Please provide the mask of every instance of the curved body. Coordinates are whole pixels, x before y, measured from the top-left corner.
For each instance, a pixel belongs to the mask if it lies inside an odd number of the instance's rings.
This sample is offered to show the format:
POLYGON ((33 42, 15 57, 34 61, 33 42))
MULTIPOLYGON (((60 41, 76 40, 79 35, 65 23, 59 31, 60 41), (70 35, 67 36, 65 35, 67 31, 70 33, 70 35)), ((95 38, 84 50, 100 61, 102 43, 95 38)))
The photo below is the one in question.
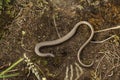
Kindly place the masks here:
POLYGON ((36 44, 35 49, 35 53, 40 56, 42 57, 51 56, 49 57, 54 57, 54 55, 50 53, 43 53, 39 51, 40 48, 46 46, 51 46, 60 44, 66 41, 72 37, 76 32, 76 31, 78 28, 79 26, 80 28, 80 25, 84 24, 88 26, 91 30, 91 34, 87 41, 82 45, 78 51, 77 57, 80 64, 81 65, 84 67, 88 67, 92 66, 94 62, 90 63, 92 64, 87 65, 83 63, 82 62, 80 59, 80 54, 84 47, 89 43, 92 38, 94 34, 94 30, 91 24, 85 21, 82 21, 78 22, 70 32, 64 36, 62 38, 51 41, 39 42, 41 43, 36 44))

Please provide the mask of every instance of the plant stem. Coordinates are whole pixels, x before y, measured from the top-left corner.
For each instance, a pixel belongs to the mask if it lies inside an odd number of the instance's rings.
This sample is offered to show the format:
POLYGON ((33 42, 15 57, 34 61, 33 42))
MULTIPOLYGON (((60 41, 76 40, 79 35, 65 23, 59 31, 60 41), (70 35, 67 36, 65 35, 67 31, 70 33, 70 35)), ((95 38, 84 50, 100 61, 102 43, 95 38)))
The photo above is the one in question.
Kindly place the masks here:
POLYGON ((0 77, 1 76, 5 74, 10 70, 16 66, 17 65, 24 60, 24 58, 20 58, 19 60, 14 63, 9 67, 7 69, 0 73, 0 77))

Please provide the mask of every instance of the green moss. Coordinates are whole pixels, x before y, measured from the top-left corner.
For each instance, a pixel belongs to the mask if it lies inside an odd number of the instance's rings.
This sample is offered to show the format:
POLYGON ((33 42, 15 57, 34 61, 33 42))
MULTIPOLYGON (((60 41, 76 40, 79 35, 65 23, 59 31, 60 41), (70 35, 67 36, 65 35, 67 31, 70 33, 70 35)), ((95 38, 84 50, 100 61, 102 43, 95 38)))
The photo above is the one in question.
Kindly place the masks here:
POLYGON ((10 6, 11 0, 0 0, 0 14, 1 16, 3 12, 9 11, 11 4, 10 6))
POLYGON ((13 0, 0 0, 0 24, 1 22, 0 27, 1 27, 9 23, 9 20, 11 23, 11 19, 15 18, 14 17, 14 11, 13 6, 11 1, 13 0), (6 22, 6 18, 7 16, 7 20, 6 22))

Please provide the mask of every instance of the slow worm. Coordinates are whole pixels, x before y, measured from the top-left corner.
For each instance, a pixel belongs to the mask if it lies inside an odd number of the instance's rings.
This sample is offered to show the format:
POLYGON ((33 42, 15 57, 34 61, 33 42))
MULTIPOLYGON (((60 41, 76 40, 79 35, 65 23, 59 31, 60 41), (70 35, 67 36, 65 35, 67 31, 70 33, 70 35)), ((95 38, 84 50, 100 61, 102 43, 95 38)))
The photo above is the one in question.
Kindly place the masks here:
POLYGON ((93 37, 94 33, 94 30, 91 24, 86 21, 81 21, 77 23, 69 33, 59 39, 58 39, 51 41, 39 42, 41 43, 36 44, 35 49, 35 53, 40 56, 43 57, 48 57, 46 56, 54 57, 54 55, 50 53, 43 53, 38 50, 41 48, 47 46, 52 46, 60 44, 66 41, 72 37, 76 32, 79 26, 83 24, 86 24, 91 30, 91 34, 89 38, 87 40, 80 48, 78 51, 77 56, 79 62, 81 66, 86 67, 91 67, 93 65, 94 61, 91 62, 91 64, 85 64, 80 60, 80 56, 81 52, 86 45, 90 42, 93 37))

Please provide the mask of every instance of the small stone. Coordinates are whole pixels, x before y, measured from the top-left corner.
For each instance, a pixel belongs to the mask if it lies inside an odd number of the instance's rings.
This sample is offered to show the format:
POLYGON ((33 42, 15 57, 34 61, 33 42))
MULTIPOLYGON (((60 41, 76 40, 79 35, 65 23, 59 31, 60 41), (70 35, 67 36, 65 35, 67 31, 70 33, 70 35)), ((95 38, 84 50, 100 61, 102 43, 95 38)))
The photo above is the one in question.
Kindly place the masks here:
POLYGON ((23 37, 26 33, 25 31, 22 31, 22 32, 23 37))
POLYGON ((43 80, 47 80, 44 76, 42 79, 43 80))

